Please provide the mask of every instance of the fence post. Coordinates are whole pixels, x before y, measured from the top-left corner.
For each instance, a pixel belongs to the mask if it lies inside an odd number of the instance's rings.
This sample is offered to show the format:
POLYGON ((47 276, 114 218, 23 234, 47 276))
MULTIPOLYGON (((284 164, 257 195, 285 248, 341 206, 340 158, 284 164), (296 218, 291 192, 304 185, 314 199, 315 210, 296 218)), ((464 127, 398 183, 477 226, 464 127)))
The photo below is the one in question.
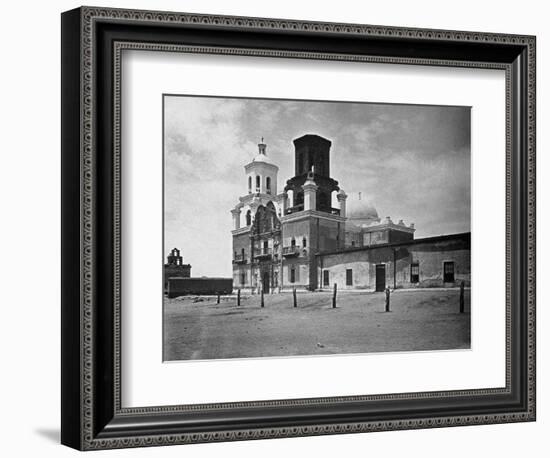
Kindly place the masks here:
POLYGON ((264 290, 262 286, 261 293, 261 306, 263 309, 264 305, 264 290))
POLYGON ((297 307, 297 303, 296 288, 293 288, 293 305, 295 309, 297 307))
POLYGON ((463 280, 460 285, 460 313, 464 313, 464 291, 465 283, 463 280))
POLYGON ((385 290, 385 312, 390 312, 390 289, 388 286, 385 290))
POLYGON ((332 302, 332 308, 336 308, 336 304, 337 290, 337 283, 334 283, 334 288, 332 302))
POLYGON ((241 290, 239 287, 237 295, 237 306, 240 306, 240 304, 241 290))

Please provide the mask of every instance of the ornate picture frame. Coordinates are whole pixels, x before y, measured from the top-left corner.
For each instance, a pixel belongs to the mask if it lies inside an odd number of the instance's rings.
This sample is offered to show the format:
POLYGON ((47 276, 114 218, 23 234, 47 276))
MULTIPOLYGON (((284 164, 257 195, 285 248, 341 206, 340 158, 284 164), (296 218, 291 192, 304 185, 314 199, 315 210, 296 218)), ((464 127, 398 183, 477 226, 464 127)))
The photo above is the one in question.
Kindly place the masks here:
POLYGON ((84 450, 377 431, 528 421, 535 421, 535 64, 536 37, 528 36, 255 18, 82 7, 62 14, 62 444, 84 450), (121 195, 120 128, 121 54, 123 50, 163 51, 236 56, 255 56, 471 68, 504 69, 506 78, 506 386, 468 390, 303 398, 298 399, 128 408, 121 404, 121 195))

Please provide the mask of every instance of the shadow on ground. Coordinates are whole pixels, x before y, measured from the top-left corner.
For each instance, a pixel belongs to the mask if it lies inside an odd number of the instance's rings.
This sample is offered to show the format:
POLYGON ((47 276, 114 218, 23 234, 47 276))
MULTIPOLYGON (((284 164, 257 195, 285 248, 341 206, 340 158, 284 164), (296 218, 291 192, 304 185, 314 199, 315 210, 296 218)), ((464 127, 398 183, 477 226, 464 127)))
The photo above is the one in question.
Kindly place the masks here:
POLYGON ((35 430, 35 433, 51 442, 60 443, 60 431, 57 429, 53 429, 41 428, 35 430))

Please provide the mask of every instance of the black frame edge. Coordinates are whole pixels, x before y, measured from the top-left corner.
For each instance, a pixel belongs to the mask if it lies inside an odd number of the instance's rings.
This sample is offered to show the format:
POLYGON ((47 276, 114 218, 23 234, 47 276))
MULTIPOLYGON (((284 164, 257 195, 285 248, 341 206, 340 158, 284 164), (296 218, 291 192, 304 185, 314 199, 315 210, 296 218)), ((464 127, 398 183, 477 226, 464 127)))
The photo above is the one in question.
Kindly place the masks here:
POLYGON ((80 345, 81 310, 80 295, 80 168, 81 156, 80 152, 81 108, 80 98, 81 56, 80 32, 81 28, 81 8, 62 13, 61 21, 61 199, 61 421, 61 443, 78 450, 82 449, 81 436, 80 345))

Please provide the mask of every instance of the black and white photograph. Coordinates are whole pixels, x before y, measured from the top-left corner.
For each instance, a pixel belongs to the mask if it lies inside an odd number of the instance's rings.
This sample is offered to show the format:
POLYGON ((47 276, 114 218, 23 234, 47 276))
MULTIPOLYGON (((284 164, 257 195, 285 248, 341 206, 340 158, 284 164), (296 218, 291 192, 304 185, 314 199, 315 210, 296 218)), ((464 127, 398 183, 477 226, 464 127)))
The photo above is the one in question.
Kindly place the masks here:
POLYGON ((385 352, 470 350, 471 341, 471 276, 471 106, 387 104, 365 102, 239 98, 178 94, 163 94, 163 261, 158 267, 163 269, 163 361, 310 356, 385 352))

